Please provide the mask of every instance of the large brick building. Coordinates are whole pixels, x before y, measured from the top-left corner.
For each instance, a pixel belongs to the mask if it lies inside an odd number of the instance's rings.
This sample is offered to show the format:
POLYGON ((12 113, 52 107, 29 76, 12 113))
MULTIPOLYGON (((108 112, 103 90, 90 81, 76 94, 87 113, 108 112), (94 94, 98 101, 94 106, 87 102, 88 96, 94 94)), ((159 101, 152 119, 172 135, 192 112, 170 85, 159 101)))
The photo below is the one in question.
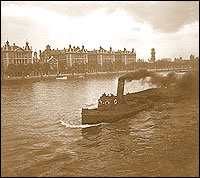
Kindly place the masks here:
POLYGON ((112 50, 111 46, 109 50, 106 50, 101 47, 97 50, 87 51, 82 45, 82 48, 76 47, 74 45, 73 49, 70 44, 68 49, 63 48, 65 49, 58 50, 60 49, 54 50, 55 49, 52 50, 49 45, 47 45, 45 50, 39 54, 41 63, 47 62, 52 56, 60 62, 62 61, 66 63, 67 67, 71 67, 74 64, 87 64, 85 63, 92 64, 97 64, 101 66, 105 63, 113 63, 117 60, 119 60, 126 65, 136 61, 136 54, 133 48, 132 51, 127 51, 124 47, 124 51, 118 51, 116 52, 112 50))
POLYGON ((108 51, 104 49, 103 49, 101 46, 99 50, 97 50, 97 63, 102 66, 104 63, 111 63, 109 62, 114 63, 115 61, 115 57, 114 52, 110 46, 110 50, 108 51))
POLYGON ((119 50, 117 51, 113 51, 111 46, 110 49, 111 50, 106 50, 101 47, 99 48, 101 49, 97 50, 89 51, 88 56, 88 62, 96 63, 102 66, 105 63, 113 63, 117 61, 119 61, 125 64, 125 65, 129 64, 133 62, 136 62, 136 54, 133 47, 132 51, 127 51, 125 47, 124 50, 124 51, 119 50))
POLYGON ((134 50, 134 48, 132 48, 132 51, 127 51, 125 47, 124 49, 125 50, 121 52, 122 59, 122 63, 124 63, 126 65, 132 63, 132 62, 136 62, 136 54, 134 50))
POLYGON ((5 44, 2 48, 1 46, 1 69, 4 71, 6 71, 9 64, 19 64, 23 63, 26 64, 32 63, 32 47, 30 47, 28 42, 27 41, 25 47, 20 47, 16 45, 14 42, 11 46, 7 40, 5 44))
POLYGON ((54 50, 53 48, 53 51, 49 45, 47 45, 45 50, 42 53, 41 50, 39 55, 40 57, 40 62, 42 63, 46 62, 52 57, 53 57, 59 61, 57 62, 64 62, 66 65, 66 67, 70 67, 75 63, 79 64, 83 63, 84 64, 88 63, 88 53, 86 49, 85 49, 83 45, 82 48, 76 47, 74 45, 73 49, 70 44, 68 49, 64 49, 66 48, 60 50, 58 49, 54 50))

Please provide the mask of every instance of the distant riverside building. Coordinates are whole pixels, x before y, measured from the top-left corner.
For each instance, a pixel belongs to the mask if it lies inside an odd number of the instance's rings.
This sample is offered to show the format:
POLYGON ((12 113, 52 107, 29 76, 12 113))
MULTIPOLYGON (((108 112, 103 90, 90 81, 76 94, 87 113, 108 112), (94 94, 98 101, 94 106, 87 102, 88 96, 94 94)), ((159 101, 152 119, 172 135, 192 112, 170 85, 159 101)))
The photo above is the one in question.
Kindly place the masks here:
POLYGON ((100 46, 99 50, 95 50, 95 49, 91 51, 88 51, 88 63, 91 64, 97 64, 101 66, 105 63, 110 63, 111 61, 111 63, 115 62, 115 54, 113 50, 112 51, 112 47, 110 47, 110 50, 106 50, 104 49, 100 46))
POLYGON ((67 67, 71 67, 74 63, 81 64, 87 64, 85 63, 97 65, 98 63, 101 67, 104 63, 113 63, 117 60, 119 60, 125 64, 129 64, 133 62, 136 62, 136 54, 133 47, 132 51, 127 51, 124 47, 124 51, 119 50, 116 52, 112 50, 112 46, 108 51, 104 49, 100 46, 99 50, 97 50, 87 51, 82 45, 82 48, 76 47, 74 45, 73 49, 70 44, 68 49, 57 50, 51 49, 49 45, 47 45, 45 50, 42 53, 40 49, 40 55, 39 53, 41 63, 47 62, 52 56, 59 61, 65 61, 67 65, 67 67))
POLYGON ((46 62, 52 57, 53 57, 60 62, 65 62, 67 66, 67 67, 71 67, 74 63, 82 64, 81 63, 85 64, 88 63, 88 53, 86 49, 85 49, 83 45, 82 48, 76 47, 74 45, 73 49, 70 44, 68 49, 57 50, 59 49, 54 50, 53 48, 53 51, 49 45, 47 45, 45 50, 42 53, 41 50, 39 55, 40 57, 40 62, 42 63, 46 62))
POLYGON ((145 60, 143 59, 138 58, 137 61, 138 62, 145 62, 145 60))
POLYGON ((150 60, 153 64, 155 61, 155 49, 153 47, 151 50, 151 58, 150 60))
POLYGON ((37 57, 37 52, 35 51, 33 55, 33 64, 35 62, 39 62, 38 55, 37 57))
POLYGON ((194 57, 196 56, 191 54, 190 57, 190 61, 199 60, 199 58, 198 57, 194 57))
POLYGON ((1 61, 2 69, 5 70, 6 70, 9 64, 28 64, 33 62, 32 59, 32 48, 27 41, 24 48, 18 46, 13 43, 13 45, 10 45, 8 41, 8 39, 3 47, 1 47, 1 61))
POLYGON ((100 45, 100 49, 98 50, 89 51, 88 56, 88 62, 91 63, 96 63, 102 66, 105 63, 112 63, 118 61, 120 61, 126 65, 132 63, 132 62, 136 62, 136 54, 133 47, 132 51, 127 51, 125 47, 124 50, 124 51, 119 50, 117 51, 113 51, 111 46, 110 49, 111 50, 107 50, 103 49, 100 45))
POLYGON ((190 60, 194 60, 195 58, 195 56, 191 54, 190 56, 190 60))
POLYGON ((136 54, 134 50, 134 48, 132 48, 132 51, 127 51, 125 47, 123 52, 122 50, 121 56, 122 54, 122 63, 126 64, 125 65, 129 64, 133 62, 136 62, 136 54))
POLYGON ((174 61, 175 62, 181 62, 186 60, 188 59, 184 59, 180 56, 181 57, 177 58, 175 56, 174 61))
POLYGON ((131 52, 128 51, 127 56, 127 62, 128 64, 134 62, 136 62, 136 53, 133 47, 131 52))
POLYGON ((162 58, 158 60, 162 61, 165 61, 172 62, 172 58, 162 58))
POLYGON ((93 49, 95 50, 89 51, 88 52, 88 64, 95 65, 99 64, 97 62, 97 50, 93 49))
MULTIPOLYGON (((96 51, 97 57, 97 63, 101 65, 105 63, 112 62, 112 63, 116 61, 120 61, 126 65, 132 63, 132 62, 136 62, 136 54, 134 50, 134 49, 133 47, 132 51, 127 51, 125 47, 124 50, 124 51, 119 50, 117 51, 113 51, 111 46, 109 51, 108 51, 104 49, 101 46, 100 49, 96 51)), ((90 62, 90 59, 89 60, 90 62)))
POLYGON ((111 63, 115 62, 115 58, 114 51, 113 51, 111 46, 109 51, 108 51, 104 49, 100 46, 100 48, 101 49, 97 50, 97 63, 101 65, 101 67, 104 63, 108 63, 111 62, 111 63))

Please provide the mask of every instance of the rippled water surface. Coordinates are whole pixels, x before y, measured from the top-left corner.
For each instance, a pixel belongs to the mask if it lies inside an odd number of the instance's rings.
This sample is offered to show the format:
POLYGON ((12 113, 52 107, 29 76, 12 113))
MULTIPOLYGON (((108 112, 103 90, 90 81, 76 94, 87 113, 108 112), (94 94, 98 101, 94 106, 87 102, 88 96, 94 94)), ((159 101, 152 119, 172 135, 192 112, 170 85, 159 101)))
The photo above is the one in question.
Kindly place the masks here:
MULTIPOLYGON (((198 110, 194 104, 176 106, 172 103, 168 105, 164 105, 162 109, 153 109, 148 111, 144 111, 132 117, 110 124, 102 123, 94 125, 81 125, 81 108, 97 106, 97 101, 103 92, 116 94, 117 88, 117 75, 107 75, 97 76, 87 76, 87 77, 61 81, 55 80, 23 83, 15 85, 6 85, 1 87, 1 166, 2 176, 197 176, 198 172, 197 158, 199 154, 198 150, 199 144, 198 131, 198 110)), ((135 81, 125 87, 125 92, 139 91, 151 87, 147 84, 143 84, 139 81, 135 81)))

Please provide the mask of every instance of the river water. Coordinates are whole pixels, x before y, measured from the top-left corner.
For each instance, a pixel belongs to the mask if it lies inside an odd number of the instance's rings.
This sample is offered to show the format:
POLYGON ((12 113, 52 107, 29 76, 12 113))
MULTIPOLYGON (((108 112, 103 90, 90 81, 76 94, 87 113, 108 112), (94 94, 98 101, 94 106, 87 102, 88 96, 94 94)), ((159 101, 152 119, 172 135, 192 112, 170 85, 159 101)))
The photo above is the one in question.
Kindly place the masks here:
MULTIPOLYGON (((153 109, 149 111, 144 111, 130 118, 122 120, 110 124, 102 123, 94 125, 81 125, 81 108, 90 107, 96 107, 98 98, 104 93, 111 93, 116 94, 117 88, 117 78, 120 74, 116 75, 97 75, 65 80, 55 80, 32 82, 28 82, 15 85, 7 85, 1 86, 1 166, 2 176, 111 176, 198 176, 198 167, 197 163, 198 151, 198 110, 195 105, 183 106, 167 105, 161 109, 153 109), (184 112, 181 110, 185 107, 184 112)), ((153 86, 135 80, 131 85, 127 85, 125 92, 139 91, 153 86)))

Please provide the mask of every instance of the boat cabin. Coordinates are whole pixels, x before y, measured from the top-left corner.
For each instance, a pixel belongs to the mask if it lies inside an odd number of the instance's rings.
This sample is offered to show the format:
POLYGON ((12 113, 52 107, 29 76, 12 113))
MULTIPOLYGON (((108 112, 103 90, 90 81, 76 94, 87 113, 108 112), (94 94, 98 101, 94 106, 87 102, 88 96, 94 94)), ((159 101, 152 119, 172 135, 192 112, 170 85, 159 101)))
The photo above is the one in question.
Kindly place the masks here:
POLYGON ((98 109, 108 110, 112 110, 112 108, 116 106, 118 104, 118 100, 116 95, 115 97, 113 94, 108 95, 110 94, 106 95, 105 92, 100 98, 99 100, 98 98, 98 109))

